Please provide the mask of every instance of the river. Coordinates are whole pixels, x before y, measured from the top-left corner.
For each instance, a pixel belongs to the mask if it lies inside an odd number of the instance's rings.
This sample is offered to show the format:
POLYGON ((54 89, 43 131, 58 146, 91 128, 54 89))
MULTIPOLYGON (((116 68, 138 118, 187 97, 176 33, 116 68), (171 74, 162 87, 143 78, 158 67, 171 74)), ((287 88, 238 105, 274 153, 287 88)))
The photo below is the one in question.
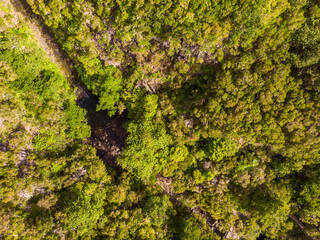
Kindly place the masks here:
MULTIPOLYGON (((120 155, 125 146, 126 132, 123 125, 126 120, 124 115, 116 117, 109 117, 107 111, 96 111, 96 107, 99 102, 99 98, 91 93, 79 78, 74 66, 74 63, 63 50, 61 46, 55 38, 50 28, 43 23, 41 18, 33 13, 31 8, 25 0, 10 0, 10 1, 14 8, 15 12, 20 14, 24 19, 32 30, 39 45, 39 46, 43 48, 47 55, 59 68, 61 72, 69 81, 72 87, 76 88, 77 104, 87 111, 87 121, 91 128, 91 137, 85 141, 97 149, 97 155, 104 161, 106 165, 113 168, 118 172, 122 171, 121 167, 116 162, 117 157, 120 155)), ((205 219, 208 226, 219 235, 229 237, 227 236, 232 232, 222 233, 218 230, 219 221, 212 218, 209 214, 198 207, 189 208, 190 211, 201 216, 205 219)), ((182 204, 175 193, 170 190, 170 179, 165 178, 158 174, 157 177, 157 182, 163 189, 165 194, 169 195, 171 201, 177 204, 182 204)))
POLYGON ((109 117, 107 111, 96 111, 96 107, 99 102, 99 98, 91 93, 79 78, 74 66, 74 63, 63 50, 61 46, 55 38, 50 28, 45 25, 39 17, 33 13, 31 8, 25 0, 10 0, 16 14, 23 18, 32 31, 39 46, 43 48, 50 60, 56 64, 65 78, 67 78, 71 86, 76 89, 77 103, 80 107, 84 108, 87 112, 87 121, 91 128, 91 135, 87 142, 91 145, 96 148, 98 156, 109 166, 119 170, 120 166, 116 164, 116 159, 121 153, 125 145, 126 132, 122 126, 126 119, 124 116, 118 117, 109 117))

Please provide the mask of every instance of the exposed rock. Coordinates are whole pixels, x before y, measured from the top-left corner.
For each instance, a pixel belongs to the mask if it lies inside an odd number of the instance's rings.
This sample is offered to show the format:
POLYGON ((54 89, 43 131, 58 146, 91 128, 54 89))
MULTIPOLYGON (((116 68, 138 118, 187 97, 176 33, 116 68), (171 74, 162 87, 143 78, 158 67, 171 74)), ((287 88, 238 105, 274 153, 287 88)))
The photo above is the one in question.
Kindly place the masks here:
POLYGON ((212 162, 210 161, 205 161, 203 164, 203 168, 206 169, 208 169, 212 167, 212 162))
POLYGON ((194 123, 193 119, 185 119, 184 121, 187 127, 189 128, 193 128, 194 124, 194 123))
POLYGON ((24 149, 20 151, 18 155, 21 162, 21 163, 26 161, 27 157, 29 154, 27 150, 24 149))
POLYGON ((28 199, 27 200, 31 198, 33 196, 34 192, 33 188, 32 190, 23 190, 18 193, 19 197, 24 199, 28 199))
POLYGON ((235 229, 234 226, 231 226, 229 230, 225 235, 224 238, 229 239, 236 239, 234 240, 240 239, 238 235, 235 233, 235 229))

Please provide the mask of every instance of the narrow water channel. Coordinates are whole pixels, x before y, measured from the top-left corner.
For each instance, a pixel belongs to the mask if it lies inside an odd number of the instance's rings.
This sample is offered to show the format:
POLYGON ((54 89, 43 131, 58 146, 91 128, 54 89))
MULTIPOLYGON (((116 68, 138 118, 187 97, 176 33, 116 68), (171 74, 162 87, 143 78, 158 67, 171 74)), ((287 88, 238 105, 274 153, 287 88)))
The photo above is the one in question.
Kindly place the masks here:
POLYGON ((87 121, 91 128, 91 136, 88 140, 88 143, 97 149, 97 155, 109 166, 120 170, 120 166, 116 164, 116 159, 121 153, 125 145, 126 132, 123 127, 125 119, 124 117, 109 117, 107 111, 96 111, 96 107, 99 101, 98 97, 91 93, 82 82, 78 75, 73 62, 63 50, 59 43, 54 37, 51 29, 44 24, 39 16, 33 13, 31 8, 25 0, 10 0, 10 1, 16 12, 22 16, 32 30, 37 41, 40 47, 44 49, 47 55, 59 68, 62 74, 68 79, 71 86, 76 89, 77 100, 77 104, 87 111, 87 121))
MULTIPOLYGON (((64 76, 68 78, 72 87, 77 88, 77 104, 87 111, 87 121, 91 128, 91 137, 86 141, 97 150, 97 155, 104 161, 106 165, 113 168, 118 171, 121 171, 121 167, 116 162, 117 157, 121 154, 125 146, 126 132, 123 125, 126 120, 126 116, 109 117, 107 111, 96 111, 96 107, 99 103, 99 98, 91 93, 81 81, 77 74, 72 61, 62 49, 60 45, 54 37, 50 29, 42 22, 41 18, 33 13, 31 8, 25 0, 10 0, 16 12, 19 12, 30 24, 35 32, 35 36, 40 46, 44 49, 48 56, 60 69, 64 76)), ((225 235, 217 230, 217 226, 218 221, 214 219, 206 212, 197 207, 189 210, 203 217, 210 228, 221 236, 225 235)), ((158 184, 164 189, 164 193, 170 195, 170 201, 178 203, 179 201, 175 196, 176 194, 170 190, 170 183, 169 185, 165 183, 165 179, 161 176, 157 174, 158 184)), ((0 145, 0 150, 6 146, 0 145)))
POLYGON ((119 165, 116 164, 116 158, 120 155, 122 151, 125 146, 126 132, 122 125, 125 121, 125 117, 109 117, 107 110, 100 111, 96 111, 96 107, 99 101, 98 96, 91 95, 82 99, 78 104, 82 108, 86 109, 87 113, 87 121, 91 128, 91 136, 89 140, 90 144, 97 149, 97 155, 109 166, 114 168, 121 169, 119 165))

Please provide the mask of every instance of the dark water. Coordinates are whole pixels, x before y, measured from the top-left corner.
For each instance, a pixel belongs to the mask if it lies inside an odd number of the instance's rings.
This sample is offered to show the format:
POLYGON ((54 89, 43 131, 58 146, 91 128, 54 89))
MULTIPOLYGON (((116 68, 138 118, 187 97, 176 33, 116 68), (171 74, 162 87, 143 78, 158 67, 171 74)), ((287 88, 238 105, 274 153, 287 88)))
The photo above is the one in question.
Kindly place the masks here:
POLYGON ((87 116, 89 117, 93 117, 96 113, 96 106, 97 106, 99 102, 99 98, 96 96, 92 94, 88 97, 84 97, 80 102, 79 100, 78 105, 82 108, 84 108, 87 112, 87 116))
POLYGON ((116 162, 116 158, 120 155, 122 151, 125 146, 126 132, 124 128, 123 129, 123 124, 126 120, 124 116, 109 117, 107 110, 97 111, 96 112, 96 108, 99 103, 98 97, 94 95, 89 96, 84 98, 78 102, 78 105, 83 108, 87 111, 87 121, 91 128, 91 136, 89 140, 90 144, 97 149, 97 155, 109 166, 115 168, 120 169, 120 167, 116 162))
POLYGON ((260 234, 258 238, 255 240, 262 240, 266 239, 266 236, 262 234, 260 234))

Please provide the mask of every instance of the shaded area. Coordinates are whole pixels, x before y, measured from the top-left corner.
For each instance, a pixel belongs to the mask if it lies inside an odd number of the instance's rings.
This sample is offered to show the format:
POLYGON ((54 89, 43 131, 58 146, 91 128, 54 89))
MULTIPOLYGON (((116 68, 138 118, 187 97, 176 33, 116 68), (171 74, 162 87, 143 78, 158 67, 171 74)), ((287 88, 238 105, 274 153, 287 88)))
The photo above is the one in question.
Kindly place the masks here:
MULTIPOLYGON (((43 23, 41 17, 33 13, 32 9, 25 0, 10 0, 11 3, 16 11, 22 15, 29 24, 33 31, 36 39, 47 55, 59 68, 62 73, 68 80, 71 86, 76 89, 77 100, 77 104, 81 107, 87 110, 87 117, 88 123, 91 127, 91 136, 88 140, 88 143, 97 149, 97 155, 108 165, 113 168, 122 169, 115 161, 122 151, 125 144, 126 133, 122 125, 126 118, 109 117, 107 111, 96 111, 96 106, 98 103, 98 97, 92 94, 83 83, 79 77, 77 72, 74 66, 74 62, 69 57, 55 38, 50 28, 43 23)), ((0 145, 0 150, 4 148, 4 146, 0 145)))
POLYGON ((97 96, 91 95, 90 96, 82 99, 78 104, 81 107, 87 110, 87 119, 88 123, 91 127, 91 136, 88 140, 88 143, 97 149, 97 155, 109 166, 116 169, 120 170, 121 168, 116 162, 117 157, 121 154, 122 151, 125 146, 126 132, 122 126, 125 121, 125 117, 109 117, 107 110, 100 111, 96 111, 96 107, 99 101, 97 96))

